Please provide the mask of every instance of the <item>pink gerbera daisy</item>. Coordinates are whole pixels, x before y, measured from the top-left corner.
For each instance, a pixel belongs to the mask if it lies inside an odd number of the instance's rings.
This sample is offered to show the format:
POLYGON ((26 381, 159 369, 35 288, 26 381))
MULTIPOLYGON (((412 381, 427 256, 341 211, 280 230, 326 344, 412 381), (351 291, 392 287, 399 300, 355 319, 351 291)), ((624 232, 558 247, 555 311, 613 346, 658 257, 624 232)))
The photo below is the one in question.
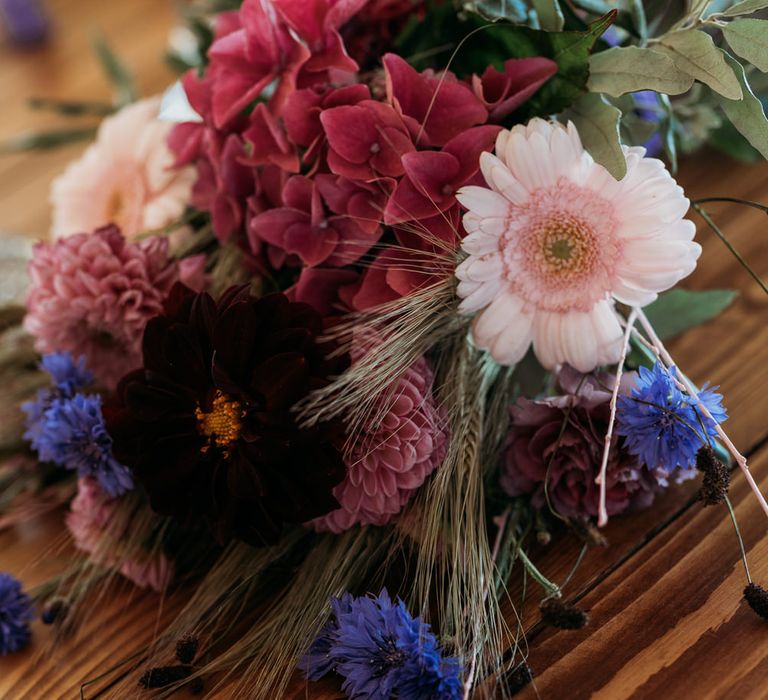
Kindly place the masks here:
POLYGON ((473 341, 502 364, 509 365, 521 360, 532 342, 538 360, 548 369, 566 362, 583 372, 619 360, 622 332, 613 301, 643 307, 694 270, 701 249, 694 238, 695 224, 684 218, 690 203, 660 160, 645 157, 645 149, 624 147, 628 173, 618 182, 584 150, 575 126, 535 119, 499 134, 494 153, 481 154, 481 169, 488 187, 466 186, 456 195, 468 212, 464 217, 465 238, 462 247, 468 256, 456 270, 462 312, 477 313, 472 326, 473 341))

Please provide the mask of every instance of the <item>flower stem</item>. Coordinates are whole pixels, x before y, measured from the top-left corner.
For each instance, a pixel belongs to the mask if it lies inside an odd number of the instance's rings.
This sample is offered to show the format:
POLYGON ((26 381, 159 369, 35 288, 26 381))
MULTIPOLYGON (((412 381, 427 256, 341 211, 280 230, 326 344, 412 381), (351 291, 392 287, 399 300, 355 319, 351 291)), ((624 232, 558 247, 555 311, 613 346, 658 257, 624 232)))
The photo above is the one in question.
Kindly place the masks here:
POLYGON ((617 409, 617 400, 624 363, 627 355, 631 333, 637 317, 637 309, 632 309, 627 320, 623 338, 620 358, 618 364, 610 402, 610 414, 608 426, 604 441, 604 446, 600 471, 596 481, 600 488, 598 516, 598 526, 602 527, 607 523, 608 517, 606 504, 607 478, 607 468, 617 409))
POLYGON ((745 547, 740 531, 733 506, 728 496, 725 494, 725 502, 727 506, 732 523, 734 527, 739 544, 741 552, 742 561, 745 571, 748 583, 752 583, 752 579, 750 573, 748 565, 745 547))
MULTIPOLYGON (((768 503, 756 483, 749 469, 746 458, 739 452, 719 423, 714 418, 705 404, 699 399, 698 392, 684 373, 680 372, 679 377, 684 389, 696 402, 703 414, 713 422, 716 432, 738 465, 766 515, 768 516, 768 503)), ((660 340, 647 317, 642 310, 637 309, 639 320, 658 356, 670 367, 675 366, 675 362, 660 340)))

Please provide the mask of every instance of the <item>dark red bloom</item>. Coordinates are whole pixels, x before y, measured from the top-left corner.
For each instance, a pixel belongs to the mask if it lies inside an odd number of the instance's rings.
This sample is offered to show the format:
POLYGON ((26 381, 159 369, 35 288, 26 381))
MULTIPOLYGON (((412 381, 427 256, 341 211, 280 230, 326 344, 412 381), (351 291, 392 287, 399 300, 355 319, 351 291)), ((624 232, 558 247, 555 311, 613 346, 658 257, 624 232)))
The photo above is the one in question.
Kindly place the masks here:
POLYGON ((241 159, 246 164, 256 166, 273 164, 289 172, 299 172, 299 160, 295 148, 291 145, 282 129, 265 104, 259 103, 250 116, 250 126, 243 132, 243 138, 247 148, 247 155, 241 159))
POLYGON ((324 140, 323 128, 320 119, 321 113, 325 110, 344 105, 353 105, 370 98, 370 89, 361 83, 333 89, 323 85, 296 91, 287 99, 282 116, 288 136, 293 143, 307 148, 302 158, 304 163, 313 163, 324 140))
POLYGON ((326 110, 319 116, 329 142, 328 164, 332 172, 349 178, 368 181, 384 177, 399 177, 404 171, 401 159, 404 154, 415 150, 409 133, 401 117, 391 106, 370 100, 366 100, 352 106, 341 106, 326 110))
POLYGON ((405 59, 390 53, 382 57, 386 73, 388 100, 402 116, 416 144, 420 146, 443 146, 451 139, 472 127, 486 122, 488 115, 486 108, 467 85, 458 81, 454 75, 447 71, 439 75, 430 70, 419 74, 405 59))
POLYGON ((406 174, 400 181, 384 212, 385 223, 390 225, 409 220, 419 220, 432 217, 448 209, 456 203, 455 193, 478 172, 481 153, 492 149, 496 136, 502 127, 487 125, 470 129, 453 138, 439 151, 428 150, 408 153, 401 158, 406 174))
POLYGON ((293 176, 287 182, 282 192, 283 207, 268 210, 254 217, 249 224, 249 234, 253 248, 257 248, 261 242, 266 242, 290 256, 297 256, 303 265, 314 266, 323 263, 330 266, 342 266, 354 263, 377 242, 381 234, 379 222, 386 196, 373 187, 328 175, 317 175, 314 180, 303 176, 293 176))
POLYGON ((312 55, 302 67, 304 71, 315 72, 327 71, 331 69, 350 72, 355 72, 358 68, 357 63, 348 56, 338 29, 366 4, 367 0, 272 0, 272 5, 276 8, 286 23, 310 48, 312 55))
POLYGON ((490 120, 498 122, 513 112, 525 102, 546 82, 557 73, 558 65, 550 59, 541 57, 505 60, 503 72, 490 65, 481 76, 472 76, 472 86, 475 94, 488 110, 490 120))
MULTIPOLYGON (((277 15, 272 5, 258 0, 245 0, 239 12, 240 27, 216 39, 208 51, 210 62, 208 73, 213 80, 211 107, 213 124, 218 128, 222 128, 258 98, 266 87, 275 80, 279 79, 279 85, 272 100, 278 106, 295 87, 297 74, 311 54, 306 46, 296 41, 277 15)), ((230 22, 228 29, 233 29, 230 22)))
POLYGON ((254 300, 245 288, 231 288, 217 304, 206 294, 195 294, 178 284, 167 302, 164 314, 150 321, 143 337, 144 367, 121 380, 114 404, 106 410, 116 456, 131 467, 148 494, 153 510, 190 524, 205 518, 220 541, 234 537, 255 545, 275 542, 284 523, 301 523, 339 507, 330 491, 345 475, 343 460, 337 446, 340 437, 336 426, 323 425, 309 429, 299 428, 291 408, 308 393, 326 384, 329 376, 342 370, 345 362, 326 360, 326 350, 317 340, 323 330, 320 315, 305 304, 291 302, 282 293, 254 300))
POLYGON ((399 298, 428 287, 453 274, 455 267, 455 252, 460 240, 460 212, 457 204, 441 214, 396 228, 395 233, 399 245, 388 247, 381 251, 365 272, 358 287, 341 290, 342 297, 355 310, 365 310, 399 298))

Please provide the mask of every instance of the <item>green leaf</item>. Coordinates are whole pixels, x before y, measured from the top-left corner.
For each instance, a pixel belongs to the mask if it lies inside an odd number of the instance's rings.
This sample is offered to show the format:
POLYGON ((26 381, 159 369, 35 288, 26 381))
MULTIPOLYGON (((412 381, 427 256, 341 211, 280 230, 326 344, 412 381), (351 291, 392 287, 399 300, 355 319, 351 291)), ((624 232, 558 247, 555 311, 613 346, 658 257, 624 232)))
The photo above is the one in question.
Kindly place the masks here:
POLYGON ((561 9, 558 0, 532 0, 532 4, 538 16, 542 29, 549 31, 562 31, 564 24, 564 17, 561 9))
POLYGON ((486 19, 493 21, 504 19, 514 22, 526 22, 528 19, 528 10, 526 4, 523 0, 478 0, 468 4, 468 9, 477 13, 486 19))
POLYGON ((717 98, 723 110, 732 123, 761 154, 764 158, 768 159, 768 122, 762 104, 752 91, 747 81, 743 66, 734 58, 723 51, 726 60, 732 67, 740 82, 743 92, 743 100, 730 100, 718 95, 717 98))
POLYGON ((679 94, 689 90, 694 80, 687 74, 677 68, 671 58, 652 49, 629 46, 627 47, 615 47, 592 55, 589 62, 590 74, 588 86, 591 92, 602 92, 617 97, 625 93, 648 89, 667 94, 679 94))
POLYGON ((631 17, 633 26, 641 44, 645 44, 648 38, 648 29, 645 9, 642 0, 622 0, 622 4, 631 17))
POLYGON ((92 45, 107 77, 115 90, 116 102, 120 105, 125 105, 135 101, 138 96, 131 73, 111 49, 103 36, 97 33, 92 37, 92 45))
POLYGON ((711 37, 702 31, 691 29, 669 33, 662 37, 655 50, 668 54, 678 69, 710 87, 728 99, 737 100, 742 98, 742 90, 736 75, 726 62, 721 51, 716 47, 711 37))
POLYGON ((745 0, 739 2, 721 13, 717 13, 725 16, 735 16, 749 14, 768 8, 768 0, 745 0))
POLYGON ((706 322, 716 317, 732 303, 738 293, 733 290, 718 290, 692 291, 681 289, 674 289, 660 295, 657 300, 644 309, 647 316, 659 336, 663 339, 676 335, 706 322))
POLYGON ((606 2, 605 0, 572 0, 572 4, 578 8, 595 15, 601 16, 607 14, 613 9, 614 9, 610 2, 606 2))
POLYGON ((620 144, 619 127, 621 116, 620 110, 606 102, 599 94, 589 93, 578 99, 562 116, 564 120, 572 120, 578 129, 583 145, 596 161, 605 167, 618 180, 623 179, 627 169, 626 160, 620 144))
POLYGON ((677 147, 675 136, 675 130, 677 122, 668 94, 659 93, 659 99, 660 103, 665 113, 666 117, 662 125, 661 130, 665 151, 670 162, 671 173, 676 174, 678 168, 677 147))
POLYGON ((763 72, 768 72, 768 21, 756 19, 737 19, 728 23, 723 29, 724 36, 735 53, 752 64, 763 72))
POLYGON ((93 127, 62 129, 47 131, 35 131, 23 133, 9 140, 0 143, 0 154, 4 154, 35 150, 46 150, 82 140, 91 139, 95 136, 97 129, 93 127))

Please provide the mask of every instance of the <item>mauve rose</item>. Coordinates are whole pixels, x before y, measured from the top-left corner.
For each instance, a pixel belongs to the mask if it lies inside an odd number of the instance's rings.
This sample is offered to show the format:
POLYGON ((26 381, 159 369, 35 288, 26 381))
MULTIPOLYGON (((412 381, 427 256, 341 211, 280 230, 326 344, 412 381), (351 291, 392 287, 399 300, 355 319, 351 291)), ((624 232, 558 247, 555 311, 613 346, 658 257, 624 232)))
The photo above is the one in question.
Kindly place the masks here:
MULTIPOLYGON (((549 499, 554 510, 564 517, 596 517, 598 512, 599 486, 594 482, 599 472, 610 413, 610 394, 615 378, 612 374, 584 375, 567 366, 559 374, 558 381, 564 393, 539 400, 519 399, 511 409, 512 426, 508 437, 501 484, 507 494, 513 497, 531 493, 533 506, 542 510, 548 506, 544 486, 547 480, 549 499)), ((606 507, 609 516, 649 506, 655 495, 666 482, 637 462, 624 448, 621 439, 613 437, 607 471, 606 507)))

